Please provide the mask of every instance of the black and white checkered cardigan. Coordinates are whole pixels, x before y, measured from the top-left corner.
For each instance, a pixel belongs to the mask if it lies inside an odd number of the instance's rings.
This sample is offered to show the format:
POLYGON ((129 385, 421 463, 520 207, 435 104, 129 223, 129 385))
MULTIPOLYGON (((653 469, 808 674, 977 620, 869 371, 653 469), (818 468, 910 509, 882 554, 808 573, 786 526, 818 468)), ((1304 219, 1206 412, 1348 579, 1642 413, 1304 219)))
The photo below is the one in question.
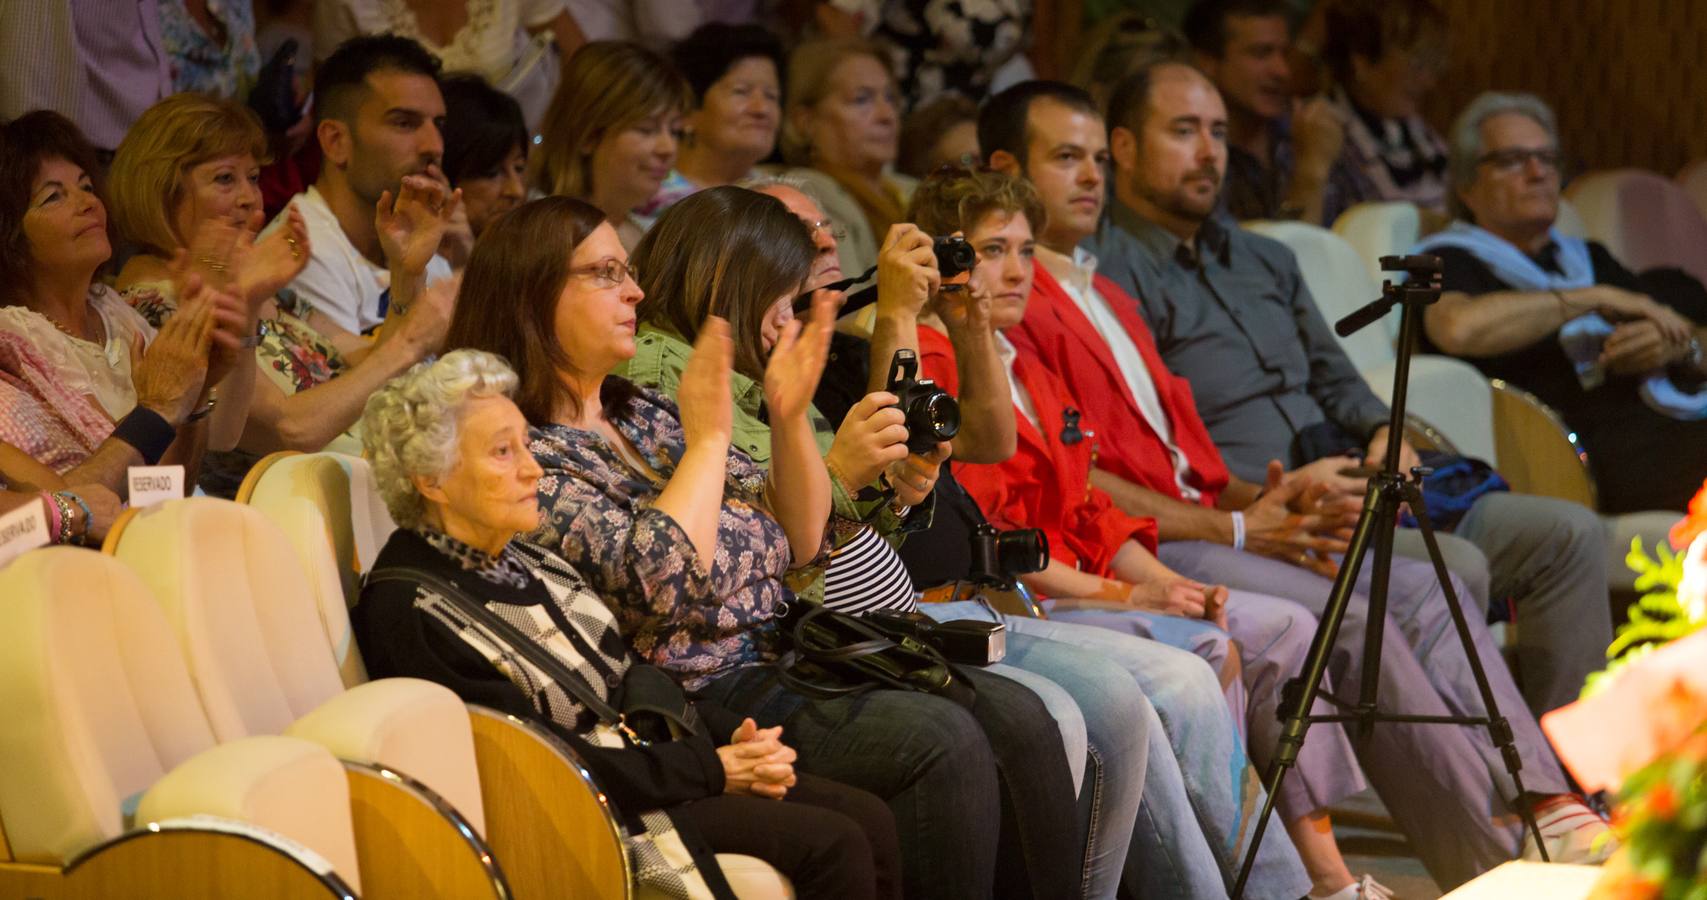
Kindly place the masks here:
MULTIPOLYGON (((570 564, 543 548, 513 540, 496 558, 440 534, 422 532, 428 543, 462 564, 465 575, 477 576, 478 586, 471 596, 575 671, 601 700, 609 701, 613 684, 618 684, 630 665, 628 652, 613 615, 570 564), (565 654, 570 642, 556 639, 559 628, 544 608, 527 595, 534 582, 542 584, 556 608, 577 631, 583 643, 597 652, 598 666, 579 655, 565 654)), ((499 637, 462 612, 456 603, 423 585, 417 587, 415 606, 454 633, 462 641, 482 655, 524 692, 540 714, 598 746, 623 747, 619 734, 599 724, 596 715, 499 637)))

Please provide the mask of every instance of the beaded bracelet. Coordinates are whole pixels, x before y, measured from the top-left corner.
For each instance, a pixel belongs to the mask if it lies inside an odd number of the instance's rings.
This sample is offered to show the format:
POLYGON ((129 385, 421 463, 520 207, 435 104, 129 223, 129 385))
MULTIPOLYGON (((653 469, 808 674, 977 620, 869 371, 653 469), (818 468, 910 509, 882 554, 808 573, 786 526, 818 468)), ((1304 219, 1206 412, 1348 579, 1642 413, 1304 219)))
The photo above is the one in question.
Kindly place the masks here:
POLYGON ((84 543, 88 536, 93 520, 91 509, 83 498, 75 492, 69 491, 63 491, 58 494, 77 506, 82 514, 82 528, 77 537, 78 543, 84 543))
POLYGON ((75 513, 70 502, 60 493, 53 493, 51 498, 58 511, 59 526, 56 530, 55 543, 62 544, 71 544, 74 540, 70 530, 75 517, 75 513))

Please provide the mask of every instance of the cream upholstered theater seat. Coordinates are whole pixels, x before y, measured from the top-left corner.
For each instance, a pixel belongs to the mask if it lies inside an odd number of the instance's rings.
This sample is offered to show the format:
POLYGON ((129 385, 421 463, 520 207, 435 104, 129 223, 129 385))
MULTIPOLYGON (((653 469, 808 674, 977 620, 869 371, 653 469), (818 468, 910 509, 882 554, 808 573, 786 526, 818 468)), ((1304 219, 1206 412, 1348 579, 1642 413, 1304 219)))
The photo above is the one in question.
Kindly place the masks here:
POLYGON ((352 521, 351 525, 356 548, 358 569, 367 572, 397 527, 377 489, 370 464, 361 457, 327 452, 325 455, 338 461, 345 469, 350 481, 352 521))
POLYGON ((1588 228, 1585 236, 1603 243, 1619 262, 1634 272, 1673 266, 1707 283, 1707 218, 1679 183, 1653 172, 1632 168, 1590 172, 1573 180, 1565 192, 1588 228))
MULTIPOLYGON (((442 896, 501 896, 509 890, 483 839, 484 815, 469 720, 462 702, 445 687, 416 679, 389 679, 343 688, 313 592, 289 537, 255 508, 212 498, 185 498, 126 515, 109 537, 109 550, 150 584, 173 625, 216 737, 223 741, 254 734, 288 734, 316 741, 351 764, 358 844, 363 870, 386 871, 385 877, 365 877, 370 887, 398 897, 422 890, 442 896)), ((321 530, 317 513, 305 501, 293 505, 307 530, 321 530)))
POLYGON ((217 746, 180 657, 158 649, 172 646, 174 637, 146 588, 123 564, 90 551, 57 547, 32 551, 0 571, 0 702, 0 818, 5 827, 0 860, 0 896, 343 896, 360 883, 343 769, 327 750, 302 740, 267 736, 217 746), (264 888, 252 890, 257 872, 269 879, 264 888))
POLYGON ((265 510, 289 498, 302 498, 310 502, 324 517, 324 539, 328 544, 346 600, 346 605, 353 604, 360 587, 355 537, 350 526, 352 519, 352 494, 349 476, 338 460, 328 453, 306 454, 294 451, 280 451, 262 458, 247 473, 234 499, 265 510))
MULTIPOLYGON (((517 892, 604 896, 625 889, 629 881, 621 830, 602 793, 574 752, 536 726, 474 707, 468 712, 474 729, 481 788, 491 828, 483 831, 517 892)), ((322 572, 316 597, 326 636, 337 656, 359 660, 358 652, 340 647, 350 634, 348 617, 342 606, 326 603, 325 572, 336 565, 329 558, 334 549, 354 544, 360 558, 364 542, 375 545, 362 568, 367 568, 396 527, 372 483, 371 470, 364 459, 331 453, 303 454, 280 453, 261 461, 245 480, 237 498, 260 511, 287 534, 309 572, 322 572), (328 525, 317 514, 340 517, 328 525), (331 533, 330 543, 320 534, 323 528, 331 533)), ((740 896, 755 899, 793 896, 787 880, 766 863, 751 857, 731 856, 723 868, 740 896)), ((340 667, 347 687, 366 679, 365 670, 345 664, 340 667)), ((369 751, 375 759, 393 758, 376 748, 369 751)), ((290 653, 290 644, 281 642, 273 652, 290 653)), ((268 632, 268 638, 286 638, 285 632, 268 632)), ((290 733, 301 734, 305 723, 300 721, 290 733)), ((415 770, 400 760, 394 763, 407 772, 415 770)))
POLYGON ((252 471, 237 499, 258 510, 284 532, 309 583, 314 607, 331 649, 342 685, 352 688, 368 679, 347 611, 359 595, 360 577, 354 568, 353 540, 349 524, 349 479, 337 461, 324 456, 296 454, 276 461, 266 469, 267 476, 256 479, 252 471))
MULTIPOLYGON (((1487 415, 1491 405, 1487 379, 1470 364, 1444 355, 1418 354, 1413 357, 1407 407, 1413 440, 1446 451, 1495 460, 1493 430, 1487 415)), ((1403 247, 1382 248, 1378 239, 1401 237, 1402 228, 1392 223, 1363 235, 1363 250, 1355 249, 1345 238, 1317 226, 1296 222, 1247 222, 1248 229, 1284 243, 1295 255, 1313 300, 1329 326, 1380 296, 1381 288, 1362 258, 1370 252, 1379 255, 1405 252, 1403 247)), ((1397 333, 1396 325, 1389 328, 1386 321, 1398 321, 1399 310, 1389 311, 1383 323, 1373 324, 1349 336, 1335 338, 1374 391, 1385 400, 1390 399, 1396 353, 1390 336, 1397 333)), ((1363 205, 1368 206, 1390 207, 1394 204, 1363 205)))
MULTIPOLYGON (((1421 216, 1416 204, 1400 201, 1358 203, 1342 212, 1332 224, 1332 231, 1349 243, 1371 277, 1371 283, 1377 285, 1390 276, 1380 268, 1380 257, 1403 254, 1421 238, 1421 216)), ((1395 327, 1389 329, 1390 337, 1397 335, 1395 327)))

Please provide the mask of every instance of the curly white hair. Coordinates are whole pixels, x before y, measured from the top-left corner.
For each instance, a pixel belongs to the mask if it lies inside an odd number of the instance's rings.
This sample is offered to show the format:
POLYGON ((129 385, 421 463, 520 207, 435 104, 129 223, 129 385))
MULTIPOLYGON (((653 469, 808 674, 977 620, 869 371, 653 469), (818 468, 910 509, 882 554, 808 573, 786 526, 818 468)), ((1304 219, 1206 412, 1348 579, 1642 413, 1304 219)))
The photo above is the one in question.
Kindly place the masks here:
POLYGON ((518 378, 503 358, 487 352, 467 349, 450 352, 433 361, 419 363, 375 392, 366 402, 361 424, 364 457, 372 464, 376 486, 392 517, 400 527, 413 528, 421 525, 426 503, 414 484, 414 476, 436 477, 446 474, 456 463, 462 410, 468 400, 513 394, 518 378))

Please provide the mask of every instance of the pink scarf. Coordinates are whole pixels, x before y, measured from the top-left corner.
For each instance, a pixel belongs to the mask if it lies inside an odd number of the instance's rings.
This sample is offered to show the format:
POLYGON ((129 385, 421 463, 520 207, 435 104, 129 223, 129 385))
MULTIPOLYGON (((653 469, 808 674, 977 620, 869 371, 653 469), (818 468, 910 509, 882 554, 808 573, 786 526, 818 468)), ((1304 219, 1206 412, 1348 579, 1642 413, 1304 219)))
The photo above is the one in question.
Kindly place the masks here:
POLYGON ((22 336, 0 330, 0 440, 12 445, 60 474, 85 461, 113 430, 114 424, 93 401, 66 388, 47 363, 22 336))

